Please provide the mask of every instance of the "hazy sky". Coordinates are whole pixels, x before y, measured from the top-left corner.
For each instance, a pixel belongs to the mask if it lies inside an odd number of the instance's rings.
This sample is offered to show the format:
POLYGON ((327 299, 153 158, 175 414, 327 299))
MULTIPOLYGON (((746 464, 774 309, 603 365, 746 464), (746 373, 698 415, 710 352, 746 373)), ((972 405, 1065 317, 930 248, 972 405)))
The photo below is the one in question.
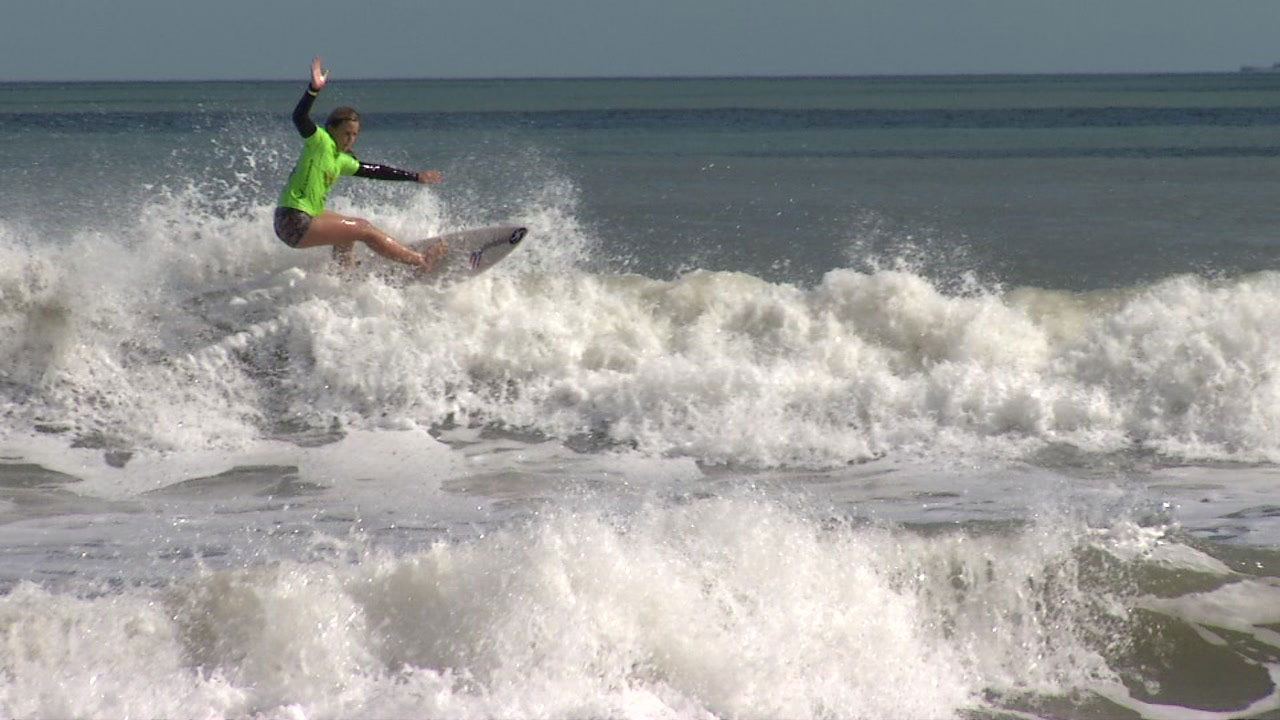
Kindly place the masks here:
POLYGON ((271 0, 0 0, 0 80, 185 79, 285 79, 306 77, 310 56, 322 53, 335 78, 580 76, 1232 71, 1241 65, 1280 62, 1280 0, 314 0, 307 3, 271 0))

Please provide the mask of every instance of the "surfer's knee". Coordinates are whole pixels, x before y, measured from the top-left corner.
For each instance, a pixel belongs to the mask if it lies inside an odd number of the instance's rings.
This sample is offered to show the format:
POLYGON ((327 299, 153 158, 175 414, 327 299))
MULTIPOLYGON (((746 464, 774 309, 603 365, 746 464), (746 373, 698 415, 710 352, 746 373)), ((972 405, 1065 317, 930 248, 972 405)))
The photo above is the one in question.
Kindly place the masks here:
POLYGON ((353 233, 357 241, 365 243, 367 245, 372 246, 385 243, 388 238, 387 234, 379 229, 366 219, 360 218, 354 218, 351 220, 353 233))
POLYGON ((360 241, 364 242, 375 230, 374 226, 366 219, 357 217, 345 217, 341 219, 341 224, 348 236, 353 238, 350 242, 360 241))

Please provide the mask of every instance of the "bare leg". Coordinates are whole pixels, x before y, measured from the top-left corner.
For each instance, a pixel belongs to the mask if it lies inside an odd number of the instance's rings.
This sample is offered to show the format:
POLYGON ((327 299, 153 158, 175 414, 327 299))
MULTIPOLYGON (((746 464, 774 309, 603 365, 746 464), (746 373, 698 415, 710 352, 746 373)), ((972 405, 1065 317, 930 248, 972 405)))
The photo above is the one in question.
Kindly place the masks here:
POLYGON ((402 245, 365 219, 346 216, 327 211, 312 219, 309 229, 296 247, 304 248, 328 245, 334 247, 334 257, 344 264, 350 261, 352 248, 355 242, 362 242, 375 252, 390 259, 409 265, 431 270, 448 248, 437 246, 426 253, 418 253, 402 245))

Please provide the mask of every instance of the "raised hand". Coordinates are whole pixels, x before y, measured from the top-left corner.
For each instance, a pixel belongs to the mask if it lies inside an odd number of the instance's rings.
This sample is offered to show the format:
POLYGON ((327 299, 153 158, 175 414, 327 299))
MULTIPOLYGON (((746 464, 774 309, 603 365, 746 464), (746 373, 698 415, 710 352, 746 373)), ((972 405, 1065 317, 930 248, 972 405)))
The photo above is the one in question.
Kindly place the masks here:
POLYGON ((323 70, 321 57, 317 55, 313 59, 311 63, 311 88, 317 91, 321 90, 327 82, 328 71, 323 70))

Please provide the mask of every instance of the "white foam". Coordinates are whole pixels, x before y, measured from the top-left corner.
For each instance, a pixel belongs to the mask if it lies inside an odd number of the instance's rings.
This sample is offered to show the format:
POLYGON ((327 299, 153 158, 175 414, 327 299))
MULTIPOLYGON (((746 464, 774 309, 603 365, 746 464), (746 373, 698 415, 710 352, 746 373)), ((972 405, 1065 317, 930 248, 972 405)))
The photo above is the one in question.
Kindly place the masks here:
MULTIPOLYGON (((553 179, 504 220, 528 222, 531 237, 512 260, 473 281, 442 289, 371 274, 344 282, 324 271, 325 252, 291 252, 269 236, 269 203, 227 211, 194 190, 159 195, 133 226, 111 235, 89 230, 65 243, 11 247, 0 275, 0 348, 5 354, 4 432, 24 433, 37 424, 54 424, 130 447, 176 450, 251 446, 278 424, 364 428, 425 426, 448 421, 516 427, 563 438, 586 433, 657 454, 763 467, 830 467, 892 453, 1017 457, 1055 442, 1094 452, 1157 451, 1184 458, 1273 461, 1280 457, 1280 376, 1273 372, 1277 333, 1266 309, 1280 301, 1280 274, 1266 273, 1219 282, 1183 276, 1123 292, 1080 295, 1030 290, 1002 293, 971 287, 952 294, 908 269, 831 272, 813 289, 777 284, 739 273, 692 271, 670 282, 584 271, 593 240, 577 222, 573 186, 553 179)), ((476 217, 476 208, 451 208, 429 194, 400 195, 384 190, 334 201, 406 235, 451 230, 450 217, 476 217)))
POLYGON ((1086 644, 1095 602, 1073 578, 1076 528, 1047 526, 1013 537, 920 536, 824 522, 759 494, 646 506, 622 516, 590 503, 541 515, 461 542, 440 542, 423 552, 394 555, 371 549, 348 561, 290 562, 199 573, 155 589, 136 587, 72 597, 24 585, 0 600, 6 642, 0 649, 0 711, 7 715, 150 716, 262 715, 269 717, 431 716, 436 717, 618 716, 627 717, 947 717, 981 705, 985 688, 1062 693, 1110 675, 1086 644))
POLYGON ((246 695, 213 670, 203 678, 189 663, 171 616, 155 597, 145 593, 114 594, 90 599, 50 593, 32 584, 22 584, 0 599, 0 624, 5 642, 0 658, 4 679, 0 684, 0 706, 8 717, 195 717, 223 713, 242 706, 246 695))

